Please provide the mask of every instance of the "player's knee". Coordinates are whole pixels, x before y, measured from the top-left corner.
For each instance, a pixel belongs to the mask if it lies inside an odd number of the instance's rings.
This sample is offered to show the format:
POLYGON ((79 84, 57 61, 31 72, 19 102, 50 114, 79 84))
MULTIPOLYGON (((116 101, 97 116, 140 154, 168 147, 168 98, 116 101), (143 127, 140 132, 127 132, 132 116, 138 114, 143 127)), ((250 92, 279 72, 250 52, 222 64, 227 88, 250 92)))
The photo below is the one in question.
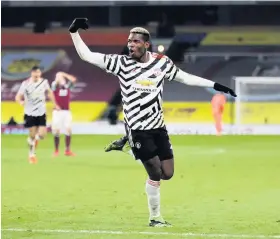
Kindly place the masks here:
POLYGON ((47 132, 45 131, 40 131, 42 132, 38 132, 40 133, 38 134, 40 138, 40 139, 44 139, 46 135, 47 132))
POLYGON ((70 127, 67 127, 66 130, 66 134, 70 135, 72 132, 70 127))
POLYGON ((35 139, 36 133, 37 132, 34 132, 30 131, 29 133, 29 137, 33 139, 34 137, 35 139))
POLYGON ((162 175, 161 179, 164 180, 169 180, 173 177, 174 173, 174 171, 169 171, 167 172, 163 172, 162 175))
POLYGON ((35 139, 36 135, 34 134, 29 134, 29 138, 33 140, 35 139))
POLYGON ((161 179, 161 171, 159 170, 160 171, 156 172, 149 173, 149 178, 154 181, 160 181, 161 179))
POLYGON ((60 131, 56 129, 53 129, 52 131, 53 135, 58 136, 56 135, 60 135, 60 131))

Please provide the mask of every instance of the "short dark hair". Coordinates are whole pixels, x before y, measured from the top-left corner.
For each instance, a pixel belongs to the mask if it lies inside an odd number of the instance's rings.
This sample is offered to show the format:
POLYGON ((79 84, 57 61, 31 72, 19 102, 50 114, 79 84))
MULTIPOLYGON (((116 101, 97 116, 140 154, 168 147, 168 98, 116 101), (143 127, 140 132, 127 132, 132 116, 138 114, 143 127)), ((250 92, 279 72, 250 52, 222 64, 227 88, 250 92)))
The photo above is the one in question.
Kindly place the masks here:
POLYGON ((31 70, 32 71, 40 70, 42 69, 38 66, 33 66, 31 70))

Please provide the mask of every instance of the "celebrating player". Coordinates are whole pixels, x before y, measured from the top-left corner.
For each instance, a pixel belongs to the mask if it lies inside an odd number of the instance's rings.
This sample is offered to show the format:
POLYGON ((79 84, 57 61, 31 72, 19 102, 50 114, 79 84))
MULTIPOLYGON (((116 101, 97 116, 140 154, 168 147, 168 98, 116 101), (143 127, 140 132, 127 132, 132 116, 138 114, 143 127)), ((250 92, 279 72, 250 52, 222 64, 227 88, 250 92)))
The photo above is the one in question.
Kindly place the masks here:
POLYGON ((53 109, 53 117, 52 128, 54 136, 54 140, 55 148, 54 156, 59 156, 59 150, 60 134, 63 129, 65 133, 65 146, 66 144, 65 155, 68 156, 76 156, 70 149, 71 139, 71 129, 72 115, 69 109, 70 99, 70 91, 77 79, 73 76, 64 72, 58 72, 54 81, 52 82, 51 87, 54 93, 55 99, 61 110, 53 109))
POLYGON ((222 117, 224 109, 224 106, 226 102, 226 98, 224 94, 220 93, 218 93, 213 96, 211 101, 212 107, 212 114, 215 122, 216 134, 218 136, 220 136, 222 132, 222 117))
POLYGON ((33 164, 38 162, 35 153, 35 148, 37 144, 38 140, 43 139, 47 132, 46 125, 46 98, 45 94, 47 91, 49 99, 53 102, 55 108, 59 111, 59 106, 57 106, 54 95, 51 90, 47 79, 42 79, 42 73, 39 67, 34 66, 31 71, 31 76, 28 80, 23 81, 17 94, 15 99, 20 105, 24 106, 24 127, 29 129, 29 136, 27 140, 29 147, 29 162, 33 164))
POLYGON ((142 162, 146 170, 149 177, 146 183, 146 192, 148 199, 148 204, 150 213, 149 222, 149 226, 156 227, 167 227, 171 225, 162 218, 160 211, 160 180, 170 180, 174 173, 174 163, 172 147, 169 138, 163 119, 162 100, 162 96, 164 80, 175 80, 184 84, 206 87, 212 87, 216 90, 224 92, 236 96, 233 90, 218 83, 189 74, 177 68, 167 56, 157 54, 147 51, 150 44, 150 34, 146 29, 138 27, 132 29, 128 37, 129 56, 112 54, 108 55, 90 51, 81 38, 77 31, 80 29, 88 29, 87 19, 83 18, 77 18, 72 23, 69 30, 77 52, 81 59, 101 68, 118 77, 122 93, 123 103, 124 120, 127 127, 127 134, 129 143, 132 148, 135 158, 139 158, 142 162))

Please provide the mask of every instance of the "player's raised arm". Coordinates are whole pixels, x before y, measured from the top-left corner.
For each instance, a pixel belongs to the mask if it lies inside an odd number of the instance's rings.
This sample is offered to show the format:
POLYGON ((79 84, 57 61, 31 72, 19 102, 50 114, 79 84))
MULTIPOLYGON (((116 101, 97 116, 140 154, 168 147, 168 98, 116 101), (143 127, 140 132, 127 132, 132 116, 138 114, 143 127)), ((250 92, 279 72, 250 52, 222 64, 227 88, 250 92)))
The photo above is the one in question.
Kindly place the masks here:
POLYGON ((57 75, 59 74, 63 77, 67 79, 72 83, 75 83, 77 81, 76 77, 67 73, 63 72, 58 72, 57 75))
POLYGON ((65 84, 70 88, 74 87, 75 84, 77 80, 78 79, 74 76, 64 72, 58 72, 56 75, 55 81, 53 82, 51 87, 53 91, 55 90, 57 85, 58 85, 60 81, 61 82, 62 79, 64 83, 65 78, 66 79, 69 81, 65 84))
POLYGON ((81 59, 99 67, 103 69, 105 69, 105 64, 104 59, 105 55, 100 53, 92 52, 89 49, 83 41, 80 36, 78 32, 79 28, 85 30, 89 28, 87 21, 89 21, 85 18, 76 18, 70 26, 69 28, 70 34, 77 52, 81 59))
POLYGON ((79 28, 85 30, 89 28, 87 18, 76 18, 70 26, 69 28, 70 34, 77 52, 81 59, 101 68, 105 70, 109 73, 116 75, 118 75, 120 68, 120 56, 115 54, 109 55, 95 52, 91 52, 81 38, 78 32, 79 28))
POLYGON ((216 91, 220 91, 231 95, 235 97, 236 97, 236 95, 234 91, 226 86, 220 84, 210 80, 200 77, 193 75, 183 71, 175 66, 175 64, 169 59, 170 68, 168 72, 167 73, 167 79, 171 81, 173 79, 179 82, 187 85, 205 87, 214 88, 216 91))

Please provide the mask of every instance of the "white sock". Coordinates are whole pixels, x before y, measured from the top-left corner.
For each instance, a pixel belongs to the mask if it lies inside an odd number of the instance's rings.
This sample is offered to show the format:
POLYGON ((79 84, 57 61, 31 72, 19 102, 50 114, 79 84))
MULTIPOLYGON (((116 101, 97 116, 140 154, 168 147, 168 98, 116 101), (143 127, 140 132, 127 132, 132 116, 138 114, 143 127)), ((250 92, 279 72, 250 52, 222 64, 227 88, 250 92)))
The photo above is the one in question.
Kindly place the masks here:
POLYGON ((31 139, 33 138, 28 137, 27 141, 29 145, 29 156, 34 156, 35 154, 35 140, 31 139))
POLYGON ((154 218, 157 218, 161 216, 160 213, 160 181, 155 181, 148 179, 146 182, 146 192, 148 200, 148 204, 150 215, 150 220, 154 218))

